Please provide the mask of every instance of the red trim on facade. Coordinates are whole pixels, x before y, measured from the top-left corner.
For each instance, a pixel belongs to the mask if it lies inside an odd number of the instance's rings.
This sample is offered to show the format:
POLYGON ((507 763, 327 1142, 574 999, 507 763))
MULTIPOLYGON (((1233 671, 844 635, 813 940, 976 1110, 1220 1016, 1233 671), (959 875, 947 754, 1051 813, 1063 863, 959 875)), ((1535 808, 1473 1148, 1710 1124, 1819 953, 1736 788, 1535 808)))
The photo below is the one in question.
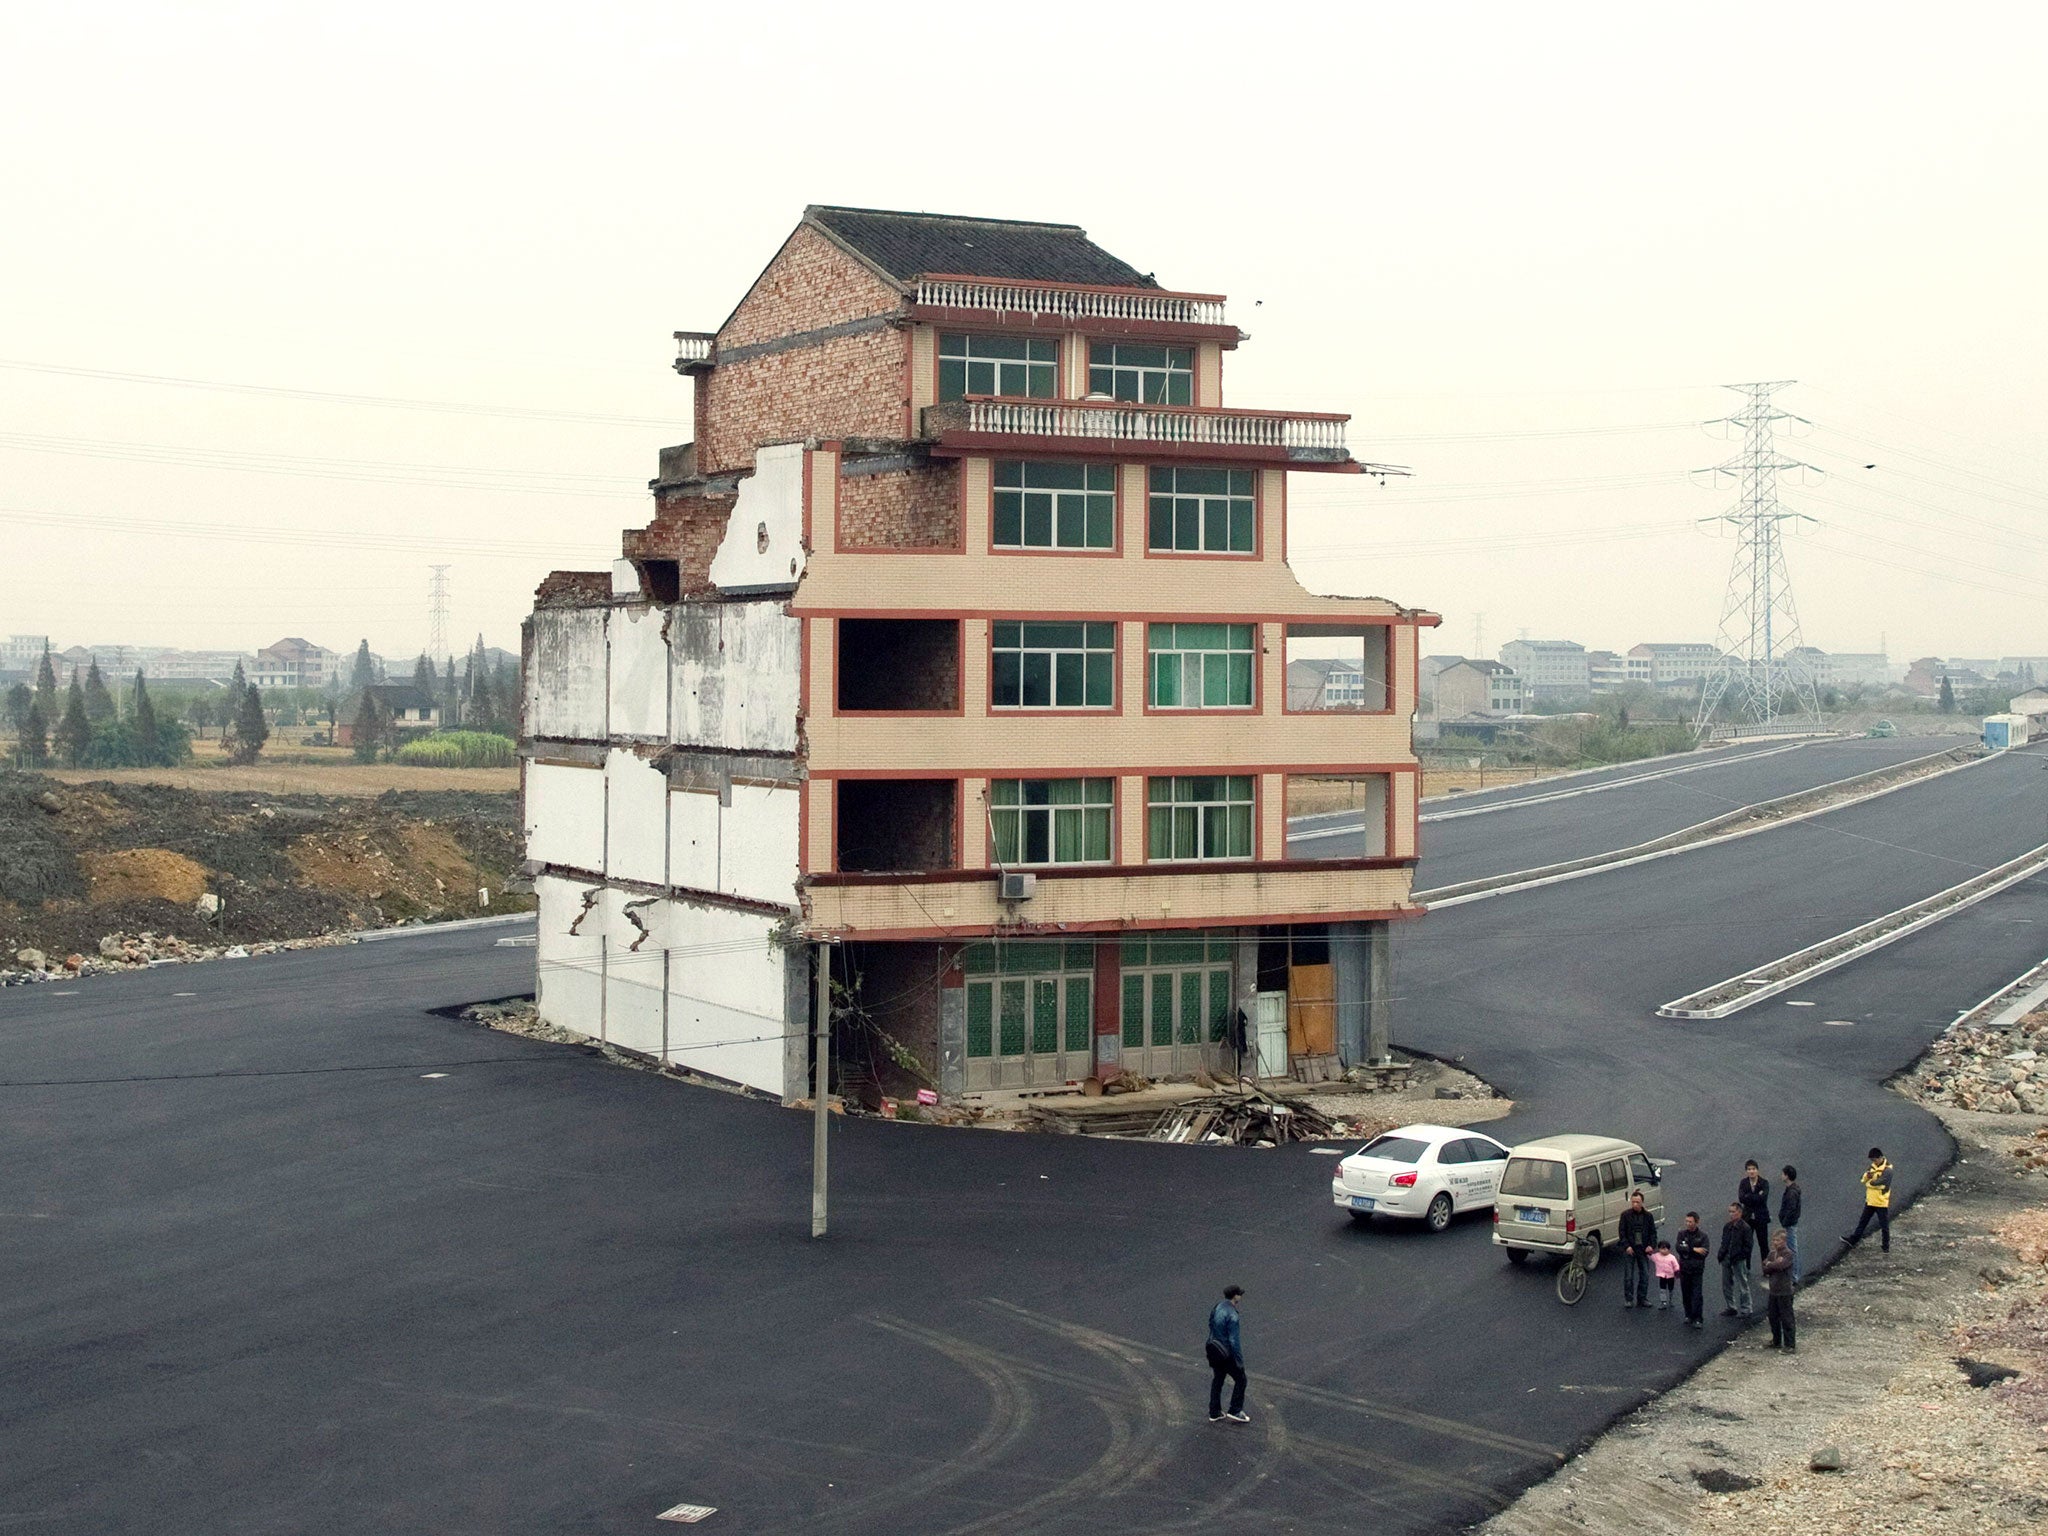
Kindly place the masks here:
MULTIPOLYGON (((946 432, 931 441, 930 451, 936 458, 978 455, 1049 458, 1100 458, 1103 444, 1084 439, 987 433, 946 432)), ((1240 467, 1275 464, 1292 471, 1363 473, 1363 466, 1353 459, 1333 460, 1294 459, 1289 448, 1250 446, 1233 448, 1229 459, 1219 461, 1214 445, 1144 442, 1129 445, 1150 456, 1223 463, 1240 467)))
POLYGON ((1101 285, 1044 279, 1012 278, 995 278, 979 275, 933 272, 918 274, 924 281, 957 282, 1050 292, 1083 292, 1124 295, 1147 298, 1183 299, 1203 302, 1226 303, 1227 295, 1174 290, 1147 286, 1101 285))
MULTIPOLYGON (((1164 861, 1154 864, 1067 864, 1014 867, 1016 872, 1027 872, 1049 879, 1088 879, 1133 878, 1190 873, 1222 873, 1255 874, 1283 872, 1352 871, 1413 867, 1417 859, 1398 856, 1362 856, 1338 860, 1304 859, 1263 861, 1250 860, 1164 861)), ((1000 872, 993 867, 906 872, 872 872, 818 871, 806 875, 806 884, 839 888, 917 884, 961 884, 995 880, 1000 872)))
MULTIPOLYGON (((1314 776, 1341 776, 1377 772, 1386 773, 1417 772, 1415 762, 1349 762, 1337 763, 1267 763, 1220 768, 1212 766, 1154 765, 1073 766, 1020 768, 1016 765, 954 767, 939 771, 919 772, 898 768, 809 768, 812 779, 926 779, 956 776, 994 778, 1142 776, 1286 773, 1314 776)), ((1029 718, 1038 718, 1041 711, 1015 711, 1029 718)))
POLYGON ((1079 317, 1017 311, 965 309, 911 303, 904 311, 910 321, 957 332, 971 330, 987 334, 1077 334, 1113 336, 1122 339, 1155 338, 1163 342, 1178 343, 1214 341, 1226 349, 1236 349, 1240 334, 1234 325, 1095 317, 1079 317))
POLYGON ((1212 929, 1252 926, 1288 926, 1360 921, 1403 921, 1423 916, 1427 908, 1413 906, 1398 908, 1358 909, 1329 912, 1276 913, 1242 917, 1206 917, 1183 919, 1147 919, 1143 924, 1111 920, 1069 922, 1061 925, 1022 925, 1001 928, 971 925, 864 930, 824 928, 808 923, 799 930, 805 935, 830 934, 874 942, 998 937, 1014 939, 1056 939, 1064 935, 1101 932, 1139 934, 1165 930, 1212 929))

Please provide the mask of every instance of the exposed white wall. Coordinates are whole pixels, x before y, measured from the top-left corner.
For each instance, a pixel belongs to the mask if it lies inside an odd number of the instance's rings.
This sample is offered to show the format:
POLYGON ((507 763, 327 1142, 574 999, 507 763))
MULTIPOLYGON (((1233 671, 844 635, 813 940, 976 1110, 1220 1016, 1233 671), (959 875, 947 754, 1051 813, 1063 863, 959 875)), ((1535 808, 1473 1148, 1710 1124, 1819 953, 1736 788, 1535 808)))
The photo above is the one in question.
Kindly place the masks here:
POLYGON ((524 810, 529 860, 597 873, 605 870, 605 772, 598 768, 535 762, 526 767, 524 810))
POLYGON ((606 610, 597 608, 555 608, 538 610, 533 614, 534 654, 526 675, 526 731, 530 736, 595 740, 606 736, 607 669, 606 656, 606 610))
POLYGON ((609 735, 665 742, 668 736, 669 669, 670 657, 664 631, 666 611, 660 607, 633 607, 609 609, 609 735))
POLYGON ((801 796, 796 789, 737 784, 731 788, 732 805, 724 809, 719 822, 719 880, 716 888, 732 896, 793 905, 798 866, 798 835, 801 796))
POLYGON ((802 523, 805 450, 802 444, 781 444, 758 449, 754 474, 740 482, 736 503, 729 515, 726 533, 708 569, 712 583, 721 588, 793 585, 802 570, 802 523))
POLYGON ((784 1092, 785 985, 785 951, 770 940, 775 921, 762 915, 675 903, 669 912, 668 1060, 779 1095, 784 1092))
POLYGON ((671 739, 679 744, 718 746, 747 751, 795 752, 801 673, 801 623, 785 614, 777 601, 742 603, 684 605, 674 610, 670 625, 671 675, 671 739))
POLYGON ((719 889, 719 843, 721 807, 717 792, 672 790, 669 796, 669 824, 668 843, 671 884, 709 891, 719 889))
POLYGON ((600 888, 590 884, 544 875, 536 880, 538 935, 536 945, 538 1010, 545 1021, 595 1037, 601 1033, 603 1012, 603 904, 586 913, 584 897, 600 888))
POLYGON ((604 1038, 613 1045, 659 1057, 663 1048, 667 928, 665 917, 668 902, 617 889, 607 889, 601 902, 604 910, 604 1038))
POLYGON ((666 883, 668 780, 659 768, 630 750, 614 748, 607 753, 604 774, 607 788, 605 873, 611 877, 658 885, 666 883))

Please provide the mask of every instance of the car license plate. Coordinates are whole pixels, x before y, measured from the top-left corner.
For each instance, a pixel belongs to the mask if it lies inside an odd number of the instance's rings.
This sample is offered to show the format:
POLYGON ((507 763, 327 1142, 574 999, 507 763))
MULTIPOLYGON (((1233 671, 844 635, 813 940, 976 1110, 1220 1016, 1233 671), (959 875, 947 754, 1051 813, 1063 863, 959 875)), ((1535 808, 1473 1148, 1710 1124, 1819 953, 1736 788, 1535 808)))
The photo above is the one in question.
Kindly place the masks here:
POLYGON ((1352 1209, 1369 1212, 1374 1209, 1375 1202, 1372 1197, 1354 1195, 1349 1198, 1352 1209))
POLYGON ((1518 1220, 1527 1224, 1542 1225, 1547 1225, 1547 1211, 1541 1208, 1522 1207, 1517 1209, 1516 1215, 1518 1220))

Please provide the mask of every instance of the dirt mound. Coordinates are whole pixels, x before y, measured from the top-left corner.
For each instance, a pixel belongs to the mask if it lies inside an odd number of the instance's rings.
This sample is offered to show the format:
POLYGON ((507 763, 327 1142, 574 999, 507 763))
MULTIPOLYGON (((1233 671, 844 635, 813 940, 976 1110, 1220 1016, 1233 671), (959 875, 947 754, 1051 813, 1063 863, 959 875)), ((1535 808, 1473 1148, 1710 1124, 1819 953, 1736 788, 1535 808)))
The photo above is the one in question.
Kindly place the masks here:
POLYGON ((388 792, 372 798, 290 794, 203 793, 164 785, 121 783, 66 784, 45 775, 0 771, 0 966, 21 948, 90 954, 108 933, 149 931, 194 943, 272 942, 399 922, 531 909, 531 895, 508 892, 523 854, 517 795, 458 791, 388 792), (222 899, 217 918, 201 917, 194 905, 208 892, 222 899), (476 905, 479 885, 492 894, 488 910, 476 905))
POLYGON ((160 847, 80 854, 79 858, 88 882, 87 901, 96 906, 135 900, 158 900, 190 907, 208 890, 209 870, 187 856, 160 847))

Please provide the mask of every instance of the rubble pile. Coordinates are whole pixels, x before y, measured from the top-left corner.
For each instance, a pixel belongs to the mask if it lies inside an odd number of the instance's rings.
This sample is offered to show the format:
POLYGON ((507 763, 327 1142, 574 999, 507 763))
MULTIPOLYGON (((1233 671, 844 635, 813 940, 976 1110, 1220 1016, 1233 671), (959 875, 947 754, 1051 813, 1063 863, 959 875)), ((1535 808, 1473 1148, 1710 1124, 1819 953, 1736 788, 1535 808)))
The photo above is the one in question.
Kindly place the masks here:
POLYGON ((1167 1142, 1269 1146, 1294 1141, 1314 1141, 1353 1134, 1306 1100, 1282 1101, 1255 1088, 1221 1093, 1179 1105, 1162 1113, 1148 1138, 1167 1142))
POLYGON ((32 947, 19 948, 0 969, 0 986, 35 984, 159 965, 241 958, 356 942, 351 935, 331 934, 279 941, 261 941, 249 944, 203 944, 146 931, 135 935, 116 933, 101 937, 92 954, 73 953, 53 956, 32 947))
POLYGON ((1917 1068, 1914 1090, 1918 1097, 1966 1110, 2013 1114, 2048 1114, 2048 1008, 2036 1009, 2002 1028, 1989 1024, 1961 1023, 1935 1042, 1917 1068))

